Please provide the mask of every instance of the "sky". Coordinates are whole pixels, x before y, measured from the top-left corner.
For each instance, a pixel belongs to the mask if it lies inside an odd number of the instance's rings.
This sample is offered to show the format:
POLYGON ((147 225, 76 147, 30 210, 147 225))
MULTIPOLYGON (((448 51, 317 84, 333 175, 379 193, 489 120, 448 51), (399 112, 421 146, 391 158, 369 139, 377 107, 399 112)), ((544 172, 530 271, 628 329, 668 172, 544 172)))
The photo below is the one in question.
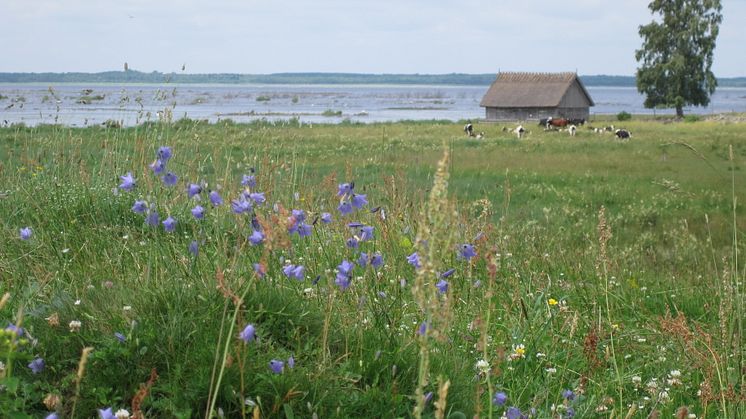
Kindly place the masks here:
MULTIPOLYGON (((0 72, 93 72, 123 69, 124 63, 139 71, 181 72, 184 64, 186 73, 232 73, 259 74, 283 72, 431 73, 496 73, 500 71, 576 71, 580 74, 633 75, 637 66, 633 53, 641 44, 638 27, 653 20, 645 0, 375 0, 112 0, 0 0, 0 46, 0 72)), ((722 0, 723 17, 712 68, 717 77, 746 76, 746 31, 741 27, 746 21, 746 0, 722 0)))

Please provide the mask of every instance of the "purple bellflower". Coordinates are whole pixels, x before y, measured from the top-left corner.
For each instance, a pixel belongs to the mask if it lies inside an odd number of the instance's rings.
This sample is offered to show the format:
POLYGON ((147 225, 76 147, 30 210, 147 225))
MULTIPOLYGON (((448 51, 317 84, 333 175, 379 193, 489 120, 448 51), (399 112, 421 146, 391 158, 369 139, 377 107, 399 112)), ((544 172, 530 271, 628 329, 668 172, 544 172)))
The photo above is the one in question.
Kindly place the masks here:
POLYGON ((178 176, 173 173, 174 172, 167 172, 166 174, 162 176, 162 180, 165 186, 171 187, 176 185, 178 181, 178 176))
POLYGON ((223 200, 222 198, 217 191, 211 191, 209 194, 209 198, 211 203, 214 207, 219 206, 223 204, 223 200))
POLYGON ((277 374, 281 374, 283 372, 284 368, 284 362, 279 360, 274 359, 270 361, 269 366, 273 373, 277 374))
POLYGON ((473 245, 469 244, 463 244, 460 246, 459 253, 459 257, 462 258, 469 260, 477 255, 473 245))
POLYGON ((261 244, 264 240, 265 236, 262 232, 258 230, 254 230, 252 234, 248 237, 249 242, 254 246, 261 244))
POLYGON ((131 209, 134 212, 138 214, 144 214, 147 210, 147 204, 146 202, 141 200, 136 200, 131 209))
POLYGON ((127 191, 132 191, 132 190, 135 186, 135 180, 131 172, 129 172, 123 176, 119 176, 122 182, 119 186, 120 189, 127 191))
POLYGON ((162 223, 166 232, 171 232, 175 231, 176 226, 177 222, 175 219, 170 216, 166 219, 162 223))
POLYGON ((419 256, 415 251, 414 253, 413 253, 407 257, 407 262, 414 267, 418 269, 421 267, 419 256))
POLYGON ((202 191, 202 187, 200 185, 191 183, 193 184, 189 184, 188 189, 187 187, 188 198, 192 198, 199 195, 202 191))
POLYGON ((28 368, 30 368, 33 374, 37 374, 41 373, 45 366, 45 363, 43 359, 39 357, 37 357, 32 361, 28 364, 28 368))
POLYGON ((24 227, 19 230, 19 236, 21 240, 28 241, 32 236, 33 232, 31 228, 29 227, 24 227))
POLYGON ((191 209, 191 212, 194 218, 200 220, 204 218, 205 214, 205 210, 202 206, 198 205, 191 209))
POLYGON ((242 340, 246 343, 253 341, 255 338, 255 328, 253 324, 248 324, 239 335, 239 338, 242 340))

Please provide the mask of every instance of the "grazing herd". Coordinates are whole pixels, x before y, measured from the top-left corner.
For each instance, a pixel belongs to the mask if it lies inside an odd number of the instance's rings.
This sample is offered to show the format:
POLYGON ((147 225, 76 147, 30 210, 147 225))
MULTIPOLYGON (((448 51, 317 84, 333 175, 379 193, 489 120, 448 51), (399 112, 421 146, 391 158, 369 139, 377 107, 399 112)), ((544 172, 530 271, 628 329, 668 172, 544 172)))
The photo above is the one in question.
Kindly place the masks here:
MULTIPOLYGON (((539 126, 543 128, 545 132, 548 131, 567 132, 570 136, 575 137, 578 131, 578 126, 585 126, 586 122, 585 118, 543 118, 539 120, 539 126)), ((614 125, 599 127, 586 126, 588 131, 598 134, 605 134, 612 133, 617 139, 624 140, 628 140, 633 137, 630 131, 622 128, 618 129, 614 127, 614 125)), ((530 134, 530 131, 526 130, 523 125, 519 125, 514 128, 510 128, 505 126, 502 127, 502 132, 516 135, 517 139, 522 139, 525 135, 530 134)), ((485 138, 485 133, 482 131, 475 135, 473 124, 469 121, 464 127, 465 134, 469 137, 473 137, 480 140, 485 138)))

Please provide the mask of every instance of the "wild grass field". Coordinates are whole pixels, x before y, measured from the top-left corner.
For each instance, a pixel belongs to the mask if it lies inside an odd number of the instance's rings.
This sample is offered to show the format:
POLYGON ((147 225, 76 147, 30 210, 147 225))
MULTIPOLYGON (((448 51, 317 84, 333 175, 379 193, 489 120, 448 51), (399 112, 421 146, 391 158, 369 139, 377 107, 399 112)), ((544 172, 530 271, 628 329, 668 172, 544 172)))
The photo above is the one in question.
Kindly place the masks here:
MULTIPOLYGON (((722 122, 664 122, 637 119, 623 123, 634 135, 627 143, 581 128, 576 137, 535 127, 520 141, 497 125, 476 125, 486 140, 465 138, 461 124, 431 122, 379 124, 303 125, 296 122, 210 125, 190 120, 125 128, 10 127, 0 129, 0 414, 7 418, 174 417, 396 418, 401 417, 467 418, 654 417, 746 418, 743 243, 746 140, 742 124, 722 122)), ((620 123, 594 120, 596 127, 620 123)))

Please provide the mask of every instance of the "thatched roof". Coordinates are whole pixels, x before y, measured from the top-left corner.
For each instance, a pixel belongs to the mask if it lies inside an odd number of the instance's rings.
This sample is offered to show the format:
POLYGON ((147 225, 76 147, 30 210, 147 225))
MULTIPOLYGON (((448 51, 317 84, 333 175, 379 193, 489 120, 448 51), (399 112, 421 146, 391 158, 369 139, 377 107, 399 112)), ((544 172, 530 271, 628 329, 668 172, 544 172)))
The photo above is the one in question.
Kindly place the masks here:
POLYGON ((530 73, 500 72, 480 103, 480 107, 515 108, 546 107, 555 107, 559 106, 563 98, 568 91, 576 82, 580 89, 587 99, 589 107, 595 105, 576 73, 569 72, 561 73, 530 73))

